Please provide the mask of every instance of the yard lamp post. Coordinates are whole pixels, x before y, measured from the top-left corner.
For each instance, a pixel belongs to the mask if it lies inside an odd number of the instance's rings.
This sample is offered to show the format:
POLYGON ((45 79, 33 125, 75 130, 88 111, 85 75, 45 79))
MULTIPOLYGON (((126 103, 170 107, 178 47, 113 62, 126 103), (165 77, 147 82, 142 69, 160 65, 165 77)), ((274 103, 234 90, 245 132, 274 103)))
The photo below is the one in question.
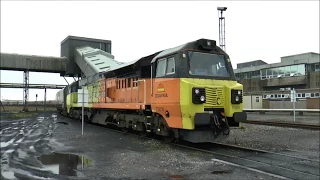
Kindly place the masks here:
POLYGON ((36 93, 36 112, 37 110, 37 99, 38 95, 36 93))

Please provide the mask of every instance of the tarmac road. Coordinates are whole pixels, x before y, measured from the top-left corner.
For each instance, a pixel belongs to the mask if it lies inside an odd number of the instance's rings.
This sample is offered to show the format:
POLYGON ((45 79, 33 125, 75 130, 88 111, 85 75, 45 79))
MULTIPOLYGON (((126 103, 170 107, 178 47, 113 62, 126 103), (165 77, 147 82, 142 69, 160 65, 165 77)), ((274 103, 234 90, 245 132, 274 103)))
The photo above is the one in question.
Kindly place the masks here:
POLYGON ((245 179, 279 179, 262 173, 256 172, 218 161, 213 159, 219 158, 211 155, 176 148, 153 140, 149 140, 112 131, 105 128, 89 124, 85 124, 85 134, 81 137, 81 123, 58 115, 54 112, 44 112, 33 118, 29 118, 12 120, 2 118, 0 131, 1 137, 1 179, 62 179, 133 179, 245 179))

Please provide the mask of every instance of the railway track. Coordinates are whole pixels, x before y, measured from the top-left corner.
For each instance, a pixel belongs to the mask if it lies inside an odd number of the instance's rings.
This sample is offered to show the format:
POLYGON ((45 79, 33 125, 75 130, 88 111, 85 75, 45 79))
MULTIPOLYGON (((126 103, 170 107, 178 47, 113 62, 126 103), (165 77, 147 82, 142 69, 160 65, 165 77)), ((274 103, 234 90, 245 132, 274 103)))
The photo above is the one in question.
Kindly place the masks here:
MULTIPOLYGON (((301 157, 262 150, 248 148, 232 145, 217 143, 208 143, 194 144, 186 142, 175 142, 169 144, 176 148, 181 148, 185 150, 199 151, 200 152, 207 153, 212 155, 212 160, 248 170, 267 175, 274 178, 283 179, 293 179, 291 180, 300 179, 312 179, 319 180, 320 178, 319 167, 320 161, 301 157)), ((123 134, 136 136, 140 138, 151 140, 155 140, 159 141, 163 143, 161 139, 154 137, 142 136, 138 134, 130 132, 125 132, 120 129, 113 127, 97 124, 90 124, 105 128, 112 131, 123 134)))
POLYGON ((319 161, 305 158, 278 153, 241 147, 225 144, 221 144, 217 143, 196 145, 187 143, 188 144, 174 144, 177 146, 182 148, 191 149, 202 152, 212 154, 214 158, 211 160, 217 161, 249 170, 268 175, 275 178, 284 179, 309 179, 320 179, 319 170, 319 161))
POLYGON ((251 124, 266 125, 270 126, 287 127, 294 128, 305 129, 316 130, 320 130, 320 125, 304 124, 297 123, 285 122, 266 121, 250 120, 247 121, 243 123, 251 124))

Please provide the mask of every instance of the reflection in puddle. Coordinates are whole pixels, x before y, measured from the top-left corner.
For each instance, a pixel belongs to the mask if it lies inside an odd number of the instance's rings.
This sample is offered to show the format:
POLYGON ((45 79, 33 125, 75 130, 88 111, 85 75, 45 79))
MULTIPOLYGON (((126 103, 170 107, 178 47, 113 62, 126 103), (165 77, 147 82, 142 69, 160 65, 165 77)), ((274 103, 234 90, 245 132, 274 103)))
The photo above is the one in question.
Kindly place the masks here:
POLYGON ((77 176, 77 174, 76 170, 79 169, 88 168, 86 167, 92 166, 92 160, 85 158, 87 157, 70 154, 54 153, 52 154, 46 155, 42 155, 39 159, 42 163, 44 166, 44 170, 48 170, 51 171, 56 174, 71 176, 77 176))
POLYGON ((168 177, 176 179, 180 179, 185 178, 181 175, 171 175, 168 177))

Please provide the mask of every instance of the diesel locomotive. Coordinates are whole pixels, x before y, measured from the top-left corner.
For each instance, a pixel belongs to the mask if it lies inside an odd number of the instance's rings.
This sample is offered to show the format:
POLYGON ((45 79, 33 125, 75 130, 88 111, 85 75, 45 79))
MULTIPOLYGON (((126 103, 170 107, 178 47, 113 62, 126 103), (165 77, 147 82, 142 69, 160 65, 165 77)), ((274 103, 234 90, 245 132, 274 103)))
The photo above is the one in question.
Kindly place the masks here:
POLYGON ((169 49, 163 50, 110 70, 99 73, 91 77, 87 77, 71 84, 60 91, 56 94, 57 110, 62 114, 74 119, 82 119, 82 107, 78 100, 78 89, 83 88, 88 90, 88 103, 84 107, 84 116, 85 122, 107 125, 111 124, 120 128, 124 131, 137 131, 144 136, 150 134, 160 135, 168 142, 178 139, 194 143, 213 142, 226 138, 230 132, 230 127, 238 127, 240 122, 246 121, 247 116, 243 109, 243 86, 236 81, 229 55, 216 45, 216 40, 200 39, 169 49))

